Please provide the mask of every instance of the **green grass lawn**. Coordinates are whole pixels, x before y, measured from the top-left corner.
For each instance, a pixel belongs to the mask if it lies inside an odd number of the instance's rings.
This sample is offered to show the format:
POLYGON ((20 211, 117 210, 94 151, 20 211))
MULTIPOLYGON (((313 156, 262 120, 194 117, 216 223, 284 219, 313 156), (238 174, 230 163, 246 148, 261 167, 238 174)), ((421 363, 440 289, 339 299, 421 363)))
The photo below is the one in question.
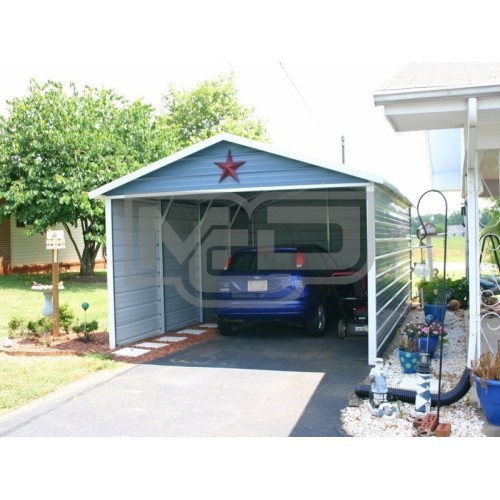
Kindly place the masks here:
MULTIPOLYGON (((42 309, 44 301, 43 293, 31 290, 33 281, 43 284, 51 284, 51 275, 12 274, 14 275, 0 275, 0 337, 6 336, 8 331, 8 323, 11 318, 18 317, 26 321, 39 319, 42 315, 42 309)), ((81 323, 84 318, 84 311, 80 305, 86 301, 89 305, 86 315, 87 321, 98 320, 99 331, 108 331, 108 321, 107 286, 105 279, 106 272, 96 272, 97 280, 87 282, 78 277, 78 273, 61 273, 60 278, 64 285, 64 290, 59 291, 59 304, 68 304, 75 315, 75 323, 81 323)))
MULTIPOLYGON (((461 237, 448 237, 447 242, 447 256, 446 260, 447 266, 447 277, 454 279, 458 279, 465 276, 465 264, 466 260, 465 243, 465 238, 461 237)), ((444 236, 435 236, 431 238, 433 267, 439 269, 441 274, 443 270, 444 254, 444 236)), ((420 262, 420 249, 413 248, 413 261, 420 262)), ((420 241, 416 238, 412 238, 412 246, 415 247, 419 246, 420 241)), ((423 254, 424 260, 428 263, 427 249, 423 249, 423 254)), ((425 239, 423 244, 426 244, 425 239)))
MULTIPOLYGON (((465 262, 466 257, 465 244, 465 238, 461 237, 448 237, 447 242, 447 263, 460 263, 465 262)), ((435 236, 431 238, 432 252, 433 260, 436 262, 444 262, 444 236, 435 236)), ((420 244, 418 238, 412 238, 412 246, 416 247, 420 244)), ((415 249, 414 254, 415 258, 418 255, 419 251, 415 249)), ((425 239, 423 244, 427 244, 425 239)), ((423 254, 426 255, 426 249, 423 254)))
MULTIPOLYGON (((14 409, 98 370, 109 369, 123 365, 99 355, 43 357, 29 356, 10 356, 0 353, 0 413, 14 409)), ((9 320, 16 316, 27 321, 41 319, 44 300, 43 293, 31 290, 32 283, 51 284, 51 275, 39 275, 17 274, 13 275, 0 275, 0 337, 7 336, 9 320)), ((99 331, 108 331, 108 316, 106 272, 97 272, 95 280, 87 281, 78 277, 77 273, 61 273, 60 278, 65 288, 59 293, 59 303, 69 305, 75 316, 74 323, 81 323, 84 318, 84 312, 81 306, 82 302, 88 302, 87 321, 98 320, 99 331)))
POLYGON ((41 397, 65 385, 92 373, 100 370, 116 368, 125 365, 98 355, 74 356, 37 357, 11 356, 0 353, 0 414, 19 407, 33 400, 41 397))

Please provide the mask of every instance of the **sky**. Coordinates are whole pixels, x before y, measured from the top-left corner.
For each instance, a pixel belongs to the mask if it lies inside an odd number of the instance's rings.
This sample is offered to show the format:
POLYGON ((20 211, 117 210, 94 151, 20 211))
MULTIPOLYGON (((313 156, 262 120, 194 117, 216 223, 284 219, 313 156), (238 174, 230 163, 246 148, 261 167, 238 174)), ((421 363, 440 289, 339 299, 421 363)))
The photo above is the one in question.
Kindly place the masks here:
MULTIPOLYGON (((383 115, 383 108, 374 106, 373 95, 376 89, 403 67, 407 62, 308 62, 286 61, 242 62, 237 61, 217 62, 170 62, 164 65, 148 62, 60 62, 22 62, 12 62, 7 66, 9 77, 3 80, 0 90, 0 102, 7 113, 6 100, 26 94, 29 81, 33 76, 39 83, 51 79, 68 84, 71 80, 81 87, 86 85, 111 88, 131 100, 142 99, 160 108, 162 97, 171 85, 181 88, 192 88, 201 81, 233 73, 241 102, 255 108, 255 114, 265 121, 271 142, 284 149, 341 164, 344 158, 345 164, 355 169, 380 175, 413 201, 431 187, 426 145, 424 132, 395 133, 383 115)), ((458 195, 455 207, 450 207, 450 212, 461 207, 458 195)))
MULTIPOLYGON (((171 2, 90 0, 84 3, 77 2, 20 0, 0 8, 0 112, 6 113, 5 101, 26 93, 30 77, 42 82, 50 79, 62 82, 111 88, 131 100, 140 99, 161 107, 161 98, 170 85, 192 89, 198 82, 234 72, 240 100, 265 121, 271 142, 284 149, 341 164, 342 160, 342 136, 345 142, 344 156, 347 167, 380 175, 414 203, 431 187, 425 132, 394 132, 383 114, 383 108, 374 106, 374 92, 408 63, 413 61, 458 60, 488 60, 488 48, 498 46, 490 27, 496 32, 496 25, 486 16, 475 38, 468 14, 455 7, 461 2, 420 2, 410 17, 396 1, 338 6, 326 1, 312 0, 305 6, 303 2, 256 1, 250 6, 224 0, 171 2), (470 37, 459 36, 466 27, 470 37), (394 62, 380 62, 387 57, 394 62), (493 45, 487 44, 491 35, 493 45)), ((421 212, 443 212, 443 202, 430 200, 421 204, 421 212)), ((460 194, 456 192, 447 195, 449 213, 460 209, 460 194)), ((478 11, 489 2, 477 0, 478 11)))

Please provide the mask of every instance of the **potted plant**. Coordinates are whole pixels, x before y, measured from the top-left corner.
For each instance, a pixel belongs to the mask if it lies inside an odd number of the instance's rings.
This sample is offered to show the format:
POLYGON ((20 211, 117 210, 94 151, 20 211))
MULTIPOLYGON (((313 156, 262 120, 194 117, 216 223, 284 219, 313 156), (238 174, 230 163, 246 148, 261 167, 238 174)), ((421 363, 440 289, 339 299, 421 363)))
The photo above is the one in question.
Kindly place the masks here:
POLYGON ((472 362, 471 367, 471 373, 476 389, 480 405, 487 420, 490 424, 500 426, 500 350, 494 355, 489 351, 482 354, 478 360, 472 362))
POLYGON ((423 323, 415 322, 406 322, 399 330, 400 339, 399 348, 399 358, 402 370, 405 373, 415 373, 418 360, 419 346, 419 336, 423 323))
POLYGON ((422 324, 420 327, 420 331, 418 340, 419 342, 419 348, 420 352, 428 352, 432 359, 440 342, 447 335, 447 331, 445 329, 442 324, 437 321, 434 321, 429 324, 422 324))
POLYGON ((418 287, 421 292, 425 316, 432 316, 437 321, 443 325, 447 308, 448 292, 444 277, 439 275, 439 270, 435 268, 432 280, 423 279, 418 283, 418 287))

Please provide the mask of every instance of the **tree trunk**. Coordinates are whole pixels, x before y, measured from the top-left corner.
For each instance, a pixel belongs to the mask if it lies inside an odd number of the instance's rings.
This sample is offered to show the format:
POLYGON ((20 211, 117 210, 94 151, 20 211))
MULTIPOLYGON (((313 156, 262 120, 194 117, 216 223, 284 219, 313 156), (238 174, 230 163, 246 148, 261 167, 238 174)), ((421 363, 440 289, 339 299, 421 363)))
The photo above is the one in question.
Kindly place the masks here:
POLYGON ((96 241, 92 241, 84 240, 84 248, 81 256, 80 263, 80 276, 94 276, 95 264, 96 258, 100 248, 100 244, 96 241))

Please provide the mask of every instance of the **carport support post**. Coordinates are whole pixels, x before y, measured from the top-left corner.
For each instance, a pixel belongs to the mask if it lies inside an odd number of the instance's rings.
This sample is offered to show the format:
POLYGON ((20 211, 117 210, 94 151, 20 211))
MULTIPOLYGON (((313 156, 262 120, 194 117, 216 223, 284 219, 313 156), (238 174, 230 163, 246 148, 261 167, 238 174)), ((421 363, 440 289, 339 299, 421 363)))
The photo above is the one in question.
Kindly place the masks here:
POLYGON ((53 308, 53 336, 59 336, 60 333, 59 330, 59 277, 58 250, 54 248, 52 251, 52 286, 53 308))
POLYGON ((476 137, 477 115, 477 98, 470 98, 468 103, 469 107, 468 124, 466 131, 467 157, 467 179, 467 220, 468 242, 469 302, 469 335, 468 344, 467 367, 471 366, 472 361, 478 358, 481 352, 480 337, 480 301, 481 303, 479 260, 480 253, 479 248, 479 208, 478 204, 479 192, 479 178, 477 164, 476 137))

